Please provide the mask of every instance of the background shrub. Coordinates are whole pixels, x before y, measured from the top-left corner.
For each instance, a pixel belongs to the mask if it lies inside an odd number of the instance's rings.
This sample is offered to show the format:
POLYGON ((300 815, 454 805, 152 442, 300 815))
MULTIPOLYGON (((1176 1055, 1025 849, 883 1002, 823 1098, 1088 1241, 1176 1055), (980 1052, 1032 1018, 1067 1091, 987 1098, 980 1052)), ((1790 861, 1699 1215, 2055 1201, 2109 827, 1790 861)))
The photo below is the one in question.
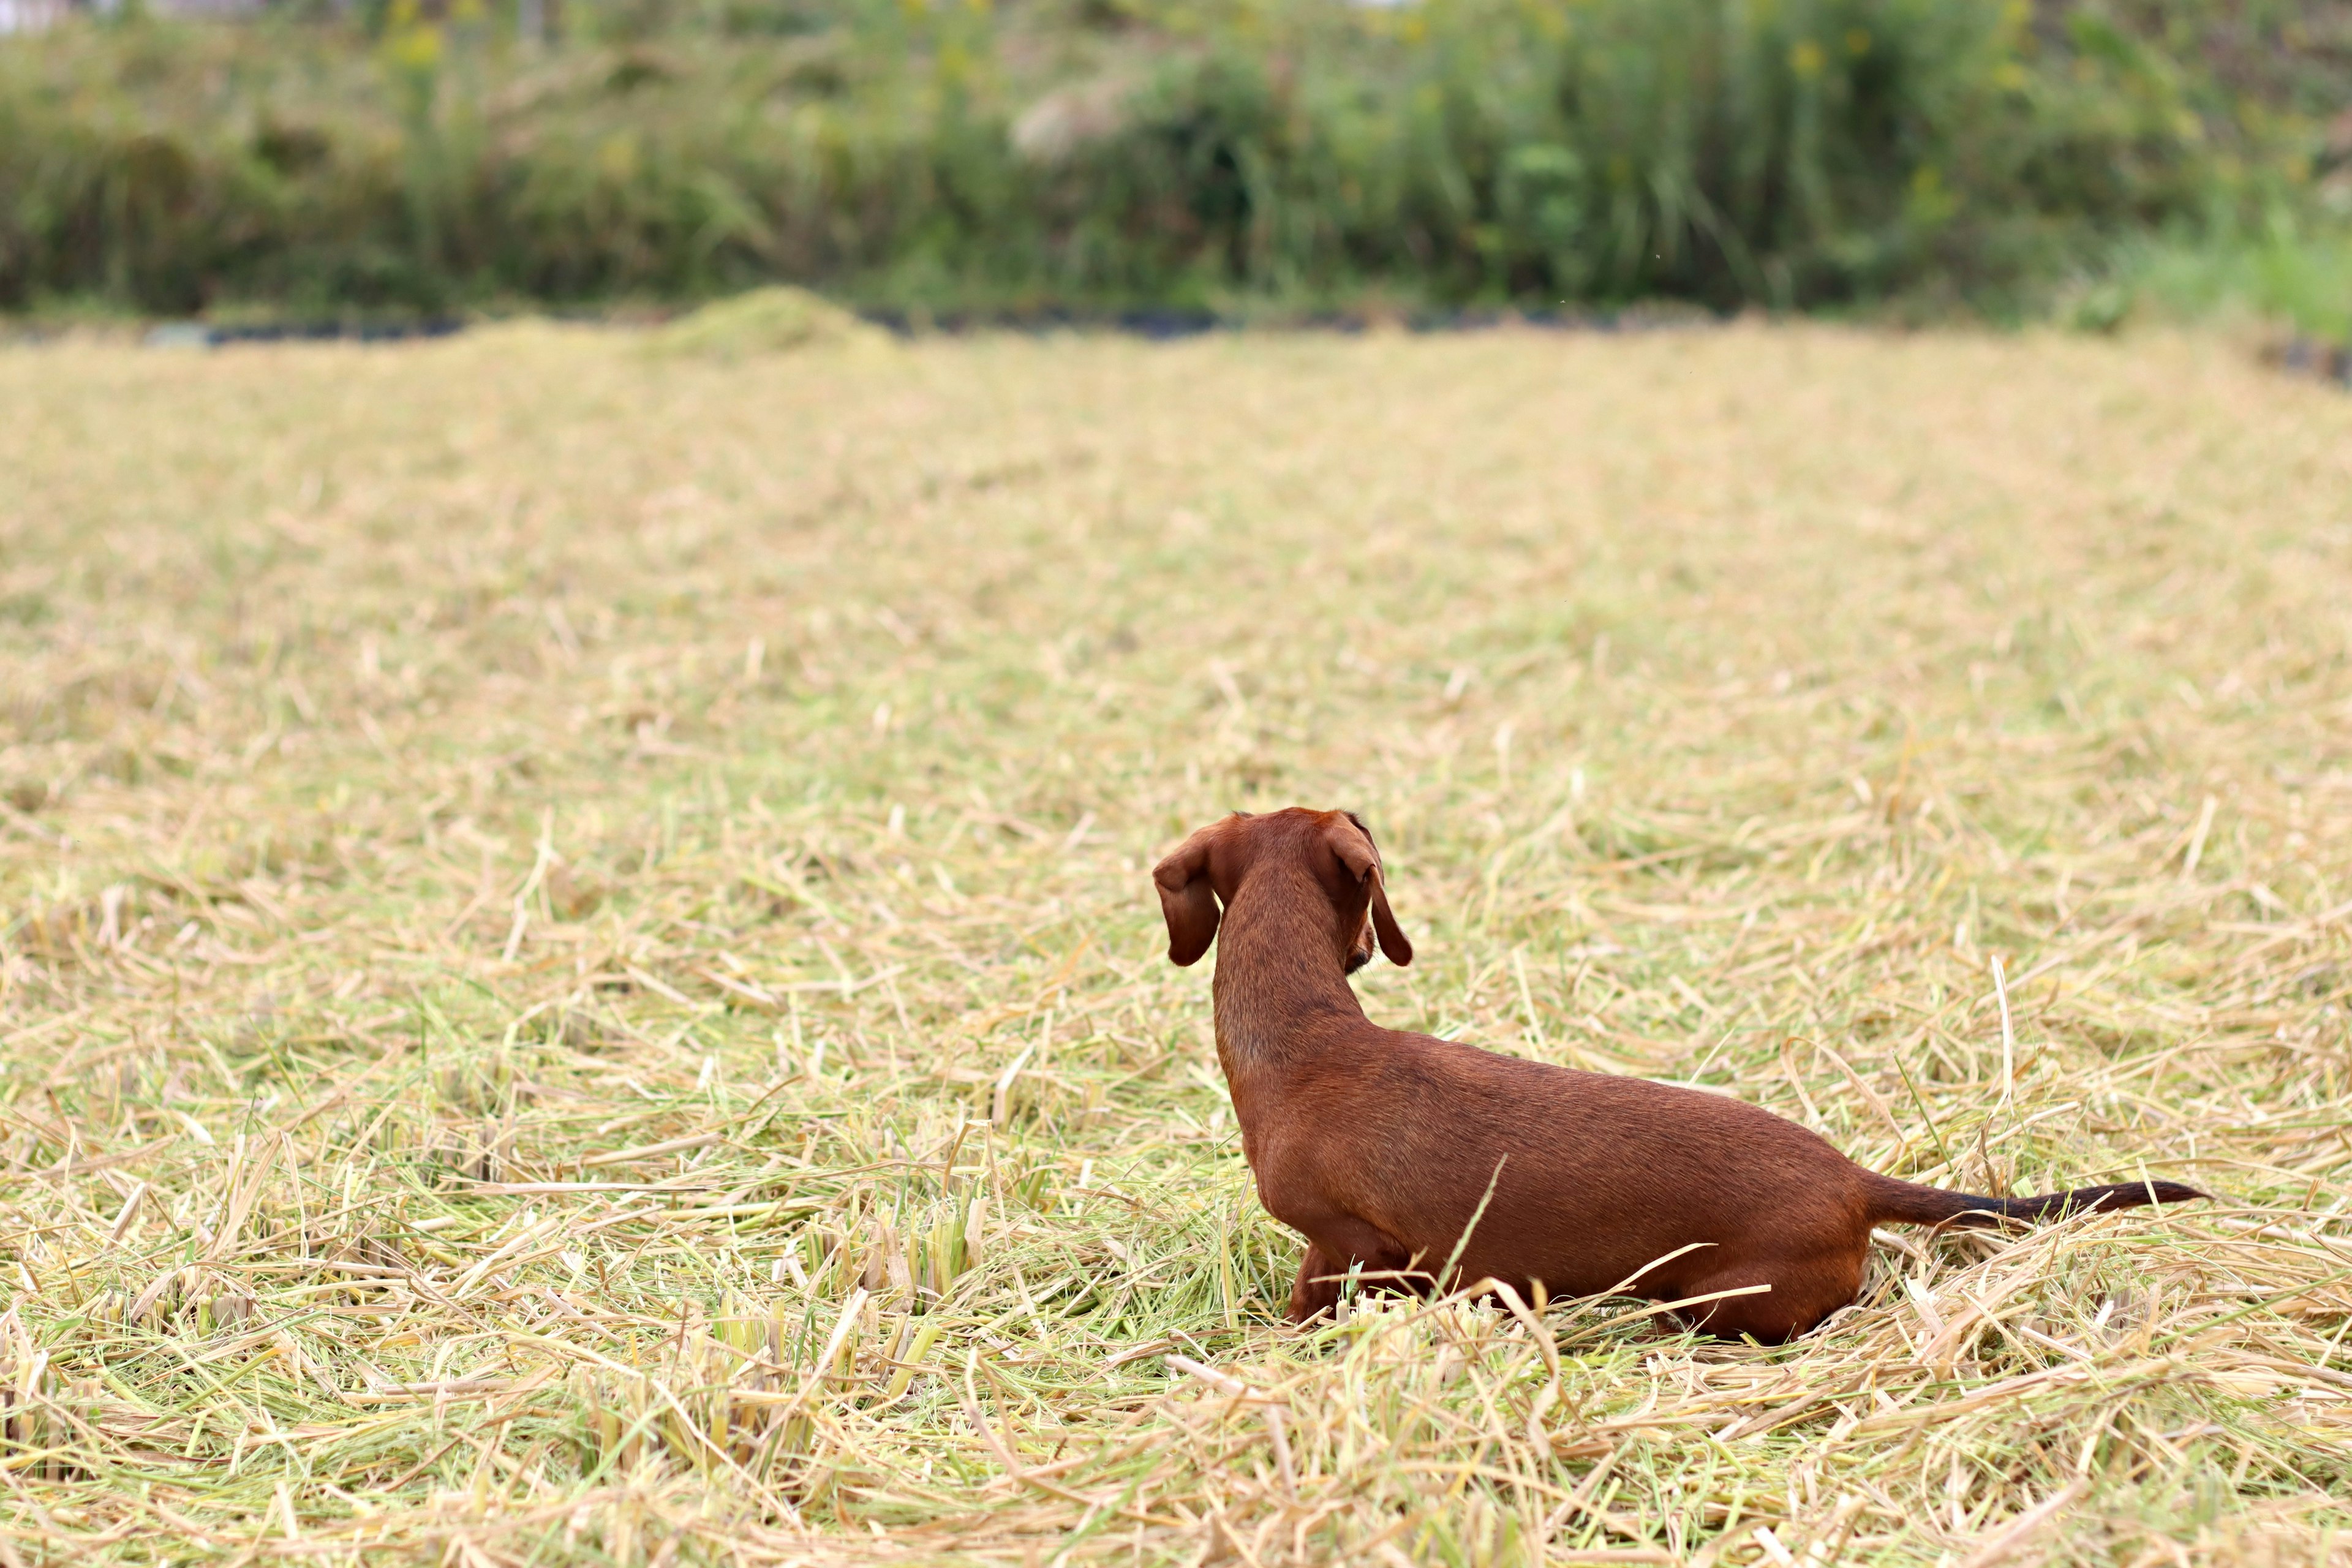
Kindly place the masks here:
POLYGON ((1998 0, 1434 0, 1392 11, 1315 0, 1056 0, 923 6, 876 0, 749 0, 551 8, 548 38, 520 37, 512 16, 395 3, 368 14, 219 25, 93 24, 0 43, 0 307, 84 295, 168 313, 259 301, 301 310, 437 310, 493 298, 691 297, 775 279, 816 285, 878 305, 951 310, 1334 301, 1377 292, 1411 306, 1608 304, 1648 297, 1793 308, 1915 293, 1999 303, 2128 235, 2217 230, 2308 206, 2326 178, 2352 26, 2327 6, 2156 0, 2125 7, 1998 0))

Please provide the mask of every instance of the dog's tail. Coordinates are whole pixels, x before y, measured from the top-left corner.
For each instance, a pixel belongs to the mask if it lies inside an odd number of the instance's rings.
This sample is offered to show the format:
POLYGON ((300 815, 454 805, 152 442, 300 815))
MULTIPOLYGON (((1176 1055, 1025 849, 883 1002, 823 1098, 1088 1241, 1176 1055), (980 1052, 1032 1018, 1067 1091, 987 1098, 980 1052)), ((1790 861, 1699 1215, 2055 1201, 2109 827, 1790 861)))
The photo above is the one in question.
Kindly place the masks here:
POLYGON ((2149 1180, 2087 1187, 2031 1197, 1992 1197, 1951 1192, 1902 1181, 1870 1173, 1868 1193, 1873 1223, 1890 1221, 1935 1226, 1983 1226, 2010 1222, 2032 1222, 2096 1210, 2108 1210, 2201 1199, 2210 1194, 2179 1183, 2149 1180))

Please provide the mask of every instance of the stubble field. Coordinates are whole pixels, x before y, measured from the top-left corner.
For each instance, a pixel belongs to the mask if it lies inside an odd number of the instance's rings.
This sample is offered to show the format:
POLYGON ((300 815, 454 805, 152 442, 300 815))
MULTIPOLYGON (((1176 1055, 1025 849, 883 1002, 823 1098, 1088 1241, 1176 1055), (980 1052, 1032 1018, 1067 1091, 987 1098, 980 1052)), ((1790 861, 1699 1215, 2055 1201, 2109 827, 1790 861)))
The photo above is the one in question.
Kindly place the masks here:
POLYGON ((91 342, 0 351, 0 1563, 2281 1563, 2344 1560, 2352 1478, 2352 402, 2198 339, 1891 338, 1826 329, 1132 341, 976 339, 713 362, 648 356, 628 333, 517 325, 428 345, 155 352, 91 342), (1145 870, 1181 835, 1222 811, 1298 803, 1359 809, 1378 834, 1419 963, 1358 977, 1372 1016, 1552 1060, 1713 1085, 1804 1121, 1880 1170, 1983 1192, 2167 1175, 2218 1200, 1989 1237, 1886 1236, 1860 1304, 1786 1348, 1693 1342, 1627 1302, 1556 1302, 1538 1324, 1475 1303, 1370 1303, 1304 1334, 1278 1321, 1299 1245, 1256 1207, 1213 1058, 1204 966, 1171 970, 1145 870))

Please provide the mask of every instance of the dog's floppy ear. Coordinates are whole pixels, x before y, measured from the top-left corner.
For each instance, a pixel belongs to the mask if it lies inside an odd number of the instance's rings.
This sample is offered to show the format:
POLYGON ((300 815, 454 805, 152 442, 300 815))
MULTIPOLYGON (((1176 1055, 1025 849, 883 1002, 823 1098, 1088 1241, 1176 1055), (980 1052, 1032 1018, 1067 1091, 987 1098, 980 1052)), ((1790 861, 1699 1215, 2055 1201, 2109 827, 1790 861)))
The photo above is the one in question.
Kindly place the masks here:
POLYGON ((1377 849, 1362 819, 1353 812, 1346 813, 1346 824, 1334 823, 1328 830, 1329 844, 1340 862, 1360 884, 1370 881, 1371 921, 1382 953, 1400 968, 1411 964, 1413 951, 1393 915, 1385 893, 1384 875, 1377 849))
POLYGON ((1153 877, 1169 931, 1169 959, 1177 966, 1190 966, 1205 953, 1214 939, 1220 921, 1220 910, 1210 875, 1210 856, 1217 834, 1223 825, 1220 823, 1200 829, 1155 868, 1153 877))

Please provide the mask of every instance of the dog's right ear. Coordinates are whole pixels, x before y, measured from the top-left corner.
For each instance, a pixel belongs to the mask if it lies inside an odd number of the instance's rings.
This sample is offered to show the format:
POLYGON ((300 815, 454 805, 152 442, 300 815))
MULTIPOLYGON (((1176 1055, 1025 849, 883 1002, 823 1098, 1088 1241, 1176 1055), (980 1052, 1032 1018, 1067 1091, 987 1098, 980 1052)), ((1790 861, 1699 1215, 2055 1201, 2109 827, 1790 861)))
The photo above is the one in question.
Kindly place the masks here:
POLYGON ((1385 892, 1384 868, 1366 824, 1359 814, 1349 812, 1343 814, 1355 831, 1335 826, 1328 839, 1335 855, 1360 884, 1370 882, 1369 910, 1381 953, 1399 967, 1410 966, 1414 952, 1393 915, 1385 892))
POLYGON ((1188 966, 1199 961, 1213 942, 1220 921, 1220 910, 1210 872, 1210 856, 1222 823, 1200 829, 1155 868, 1153 877, 1169 931, 1169 959, 1177 966, 1188 966))

